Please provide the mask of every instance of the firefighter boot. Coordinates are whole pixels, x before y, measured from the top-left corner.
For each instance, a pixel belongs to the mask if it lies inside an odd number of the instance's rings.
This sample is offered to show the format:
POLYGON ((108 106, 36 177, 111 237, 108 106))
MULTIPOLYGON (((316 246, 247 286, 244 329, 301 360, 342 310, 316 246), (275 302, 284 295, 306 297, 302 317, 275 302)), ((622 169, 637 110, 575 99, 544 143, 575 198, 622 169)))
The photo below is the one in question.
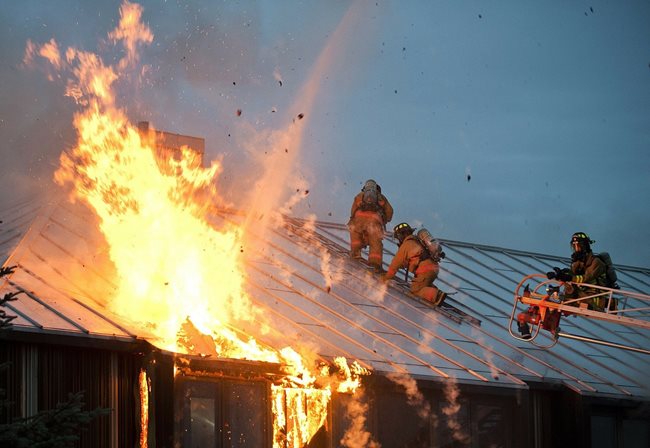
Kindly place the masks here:
POLYGON ((433 302, 433 303, 435 306, 439 306, 443 303, 447 296, 447 294, 446 293, 439 290, 438 290, 435 298, 433 302))
POLYGON ((531 335, 530 328, 529 324, 526 322, 518 322, 518 330, 522 336, 523 339, 531 339, 531 335))
POLYGON ((350 258, 355 259, 361 259, 361 248, 355 248, 351 250, 350 254, 350 258))

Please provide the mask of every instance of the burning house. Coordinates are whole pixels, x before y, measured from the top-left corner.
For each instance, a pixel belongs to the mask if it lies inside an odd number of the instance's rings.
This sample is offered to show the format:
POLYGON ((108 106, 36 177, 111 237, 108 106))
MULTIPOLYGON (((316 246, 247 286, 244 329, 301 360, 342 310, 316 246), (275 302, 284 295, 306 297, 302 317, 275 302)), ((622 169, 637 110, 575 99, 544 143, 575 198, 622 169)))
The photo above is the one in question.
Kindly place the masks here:
MULTIPOLYGON (((129 220, 128 211, 146 212, 128 201, 115 204, 104 217, 83 202, 57 197, 38 208, 26 201, 6 210, 6 221, 3 266, 17 266, 13 274, 4 277, 0 294, 19 293, 4 309, 15 317, 12 328, 1 332, 0 360, 12 362, 1 383, 14 404, 2 417, 6 421, 53 407, 71 392, 84 391, 88 408, 110 408, 110 416, 96 419, 81 436, 80 446, 258 447, 403 446, 417 447, 486 446, 647 446, 650 435, 649 354, 613 346, 648 347, 644 330, 577 318, 565 318, 562 328, 583 338, 562 339, 546 351, 511 338, 507 332, 515 287, 523 276, 569 262, 564 258, 442 239, 447 255, 438 282, 451 294, 442 307, 432 308, 411 295, 402 280, 386 287, 366 266, 348 258, 348 232, 344 225, 282 216, 265 231, 248 230, 247 240, 220 238, 209 233, 214 229, 237 229, 245 226, 246 215, 228 208, 209 207, 199 243, 181 240, 172 250, 195 250, 184 254, 154 251, 149 258, 121 230, 102 235, 113 216, 120 217, 116 225, 129 220), (593 338, 606 339, 611 345, 589 343, 593 338), (167 260, 180 275, 164 270, 167 260)), ((617 265, 621 288, 643 292, 650 282, 649 269, 617 265)), ((166 157, 188 144, 203 141, 176 136, 164 139, 166 157)), ((386 260, 397 250, 393 240, 386 238, 386 260)), ((144 140, 151 131, 142 123, 138 129, 144 140)), ((146 232, 156 232, 157 217, 146 232)), ((164 234, 153 241, 165 247, 164 234)), ((125 190, 121 199, 134 198, 125 190)), ((168 134, 157 132, 158 141, 168 134)))
MULTIPOLYGON (((263 198, 254 214, 243 204, 229 205, 216 191, 215 180, 222 167, 216 161, 205 167, 203 139, 158 131, 144 122, 134 127, 115 101, 114 82, 137 58, 137 46, 154 40, 151 31, 140 23, 141 8, 125 1, 118 27, 108 35, 108 42, 123 42, 125 57, 110 67, 93 54, 71 48, 62 53, 54 40, 43 45, 27 44, 26 64, 39 56, 72 73, 65 90, 82 108, 73 118, 78 142, 62 154, 53 178, 61 191, 38 205, 28 199, 1 210, 0 259, 4 267, 16 267, 0 280, 0 297, 13 296, 1 309, 13 318, 11 328, 0 330, 0 361, 9 365, 0 375, 0 386, 13 404, 0 415, 3 423, 53 408, 71 393, 83 391, 86 407, 109 409, 109 415, 93 420, 78 442, 82 447, 465 447, 648 446, 650 442, 650 405, 648 335, 643 326, 622 326, 609 322, 569 316, 561 322, 566 336, 547 349, 511 337, 513 293, 522 277, 568 263, 566 258, 456 241, 440 240, 447 254, 437 281, 451 295, 436 309, 411 296, 404 280, 384 284, 362 263, 349 258, 349 233, 343 224, 296 218, 273 210, 279 205, 263 198)), ((620 288, 644 293, 650 284, 650 269, 617 265, 620 288)), ((396 252, 396 243, 386 234, 385 260, 396 252)), ((635 298, 619 305, 622 312, 642 308, 635 298)), ((300 141, 299 122, 283 141, 300 141)), ((285 145, 273 149, 290 158, 285 145)), ((303 98, 306 104, 314 100, 313 92, 303 98)), ((640 319, 650 320, 646 309, 640 319)))

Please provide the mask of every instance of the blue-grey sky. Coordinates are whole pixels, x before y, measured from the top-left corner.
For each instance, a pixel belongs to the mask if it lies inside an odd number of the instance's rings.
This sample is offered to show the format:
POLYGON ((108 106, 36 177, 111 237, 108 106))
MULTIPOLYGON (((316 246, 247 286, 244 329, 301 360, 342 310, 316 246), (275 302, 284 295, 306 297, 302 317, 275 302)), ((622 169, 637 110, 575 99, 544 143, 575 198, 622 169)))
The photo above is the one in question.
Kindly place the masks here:
MULTIPOLYGON (((301 90, 310 80, 319 85, 312 104, 305 104, 302 139, 295 171, 308 184, 309 196, 292 211, 301 217, 313 212, 318 219, 346 223, 352 198, 367 178, 376 179, 396 210, 393 225, 403 220, 427 228, 438 237, 558 255, 570 255, 569 240, 574 231, 585 231, 595 240, 594 251, 609 251, 617 263, 650 267, 650 2, 641 0, 605 1, 518 0, 498 1, 318 1, 146 1, 142 19, 154 34, 153 44, 141 48, 142 64, 147 67, 144 82, 123 87, 119 100, 133 121, 149 120, 159 129, 205 137, 208 159, 221 157, 225 168, 220 180, 223 194, 236 201, 239 192, 256 173, 250 147, 252 135, 290 127, 287 111, 301 107, 301 90), (326 46, 331 48, 325 66, 313 71, 326 46)), ((48 80, 42 71, 21 67, 27 41, 42 44, 54 38, 62 48, 73 47, 104 54, 110 63, 119 57, 106 43, 106 37, 119 21, 119 1, 90 2, 79 0, 33 1, 4 2, 0 10, 0 203, 6 204, 26 190, 47 191, 60 152, 75 145, 72 117, 78 106, 63 95, 65 79, 48 80)))

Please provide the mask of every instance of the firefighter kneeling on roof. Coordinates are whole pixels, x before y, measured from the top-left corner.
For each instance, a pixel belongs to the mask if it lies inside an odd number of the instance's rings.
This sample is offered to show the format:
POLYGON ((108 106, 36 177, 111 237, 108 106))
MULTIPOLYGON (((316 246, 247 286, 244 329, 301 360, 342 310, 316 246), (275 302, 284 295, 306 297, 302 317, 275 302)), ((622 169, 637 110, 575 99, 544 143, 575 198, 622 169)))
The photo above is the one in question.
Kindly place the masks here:
POLYGON ((439 244, 434 240, 426 229, 422 229, 418 232, 418 236, 413 236, 414 229, 407 223, 401 223, 394 227, 394 236, 399 242, 399 248, 389 267, 387 273, 381 278, 385 281, 392 279, 399 268, 404 268, 415 274, 410 287, 412 293, 436 306, 441 304, 447 295, 432 284, 439 274, 439 261, 445 257, 439 244))
POLYGON ((381 191, 380 186, 373 180, 369 179, 365 183, 360 193, 355 196, 351 209, 351 215, 348 227, 350 231, 351 257, 357 259, 361 258, 361 249, 369 245, 369 252, 368 261, 377 273, 383 272, 383 237, 386 223, 391 221, 393 214, 393 208, 381 191))

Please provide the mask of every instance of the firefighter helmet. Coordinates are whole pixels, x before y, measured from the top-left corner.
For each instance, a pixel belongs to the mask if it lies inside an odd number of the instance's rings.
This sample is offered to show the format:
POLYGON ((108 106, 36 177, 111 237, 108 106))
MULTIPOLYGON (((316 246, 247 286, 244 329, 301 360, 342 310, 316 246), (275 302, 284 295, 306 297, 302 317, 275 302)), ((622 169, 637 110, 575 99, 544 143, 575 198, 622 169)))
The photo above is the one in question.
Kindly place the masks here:
POLYGON ((368 179, 364 184, 361 191, 365 191, 371 189, 376 189, 378 185, 375 180, 371 179, 368 179))
POLYGON ((400 241, 400 244, 406 237, 407 236, 413 234, 414 230, 408 223, 403 222, 396 225, 393 230, 393 236, 400 241))
POLYGON ((596 241, 591 240, 587 234, 583 232, 577 232, 572 235, 570 243, 574 253, 584 253, 591 252, 590 244, 594 243, 596 241))

